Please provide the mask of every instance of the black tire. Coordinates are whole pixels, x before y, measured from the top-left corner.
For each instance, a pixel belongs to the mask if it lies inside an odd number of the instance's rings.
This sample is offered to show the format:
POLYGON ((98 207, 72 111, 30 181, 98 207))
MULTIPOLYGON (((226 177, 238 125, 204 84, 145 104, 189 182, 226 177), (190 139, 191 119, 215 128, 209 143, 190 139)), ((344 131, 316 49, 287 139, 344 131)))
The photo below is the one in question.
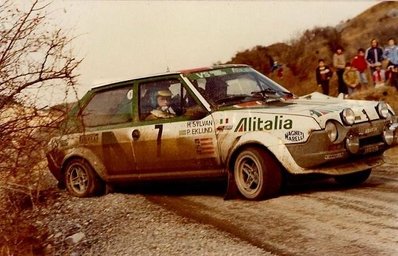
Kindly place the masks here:
POLYGON ((98 195, 104 191, 104 183, 98 176, 94 171, 90 164, 86 161, 82 159, 73 159, 66 165, 65 172, 65 184, 67 189, 69 193, 77 197, 88 197, 98 195))
POLYGON ((366 170, 354 173, 336 176, 334 176, 335 181, 340 184, 344 186, 353 186, 358 185, 366 181, 370 175, 372 170, 370 169, 368 169, 366 170))
POLYGON ((239 191, 246 199, 253 200, 258 200, 275 197, 280 193, 282 181, 282 177, 280 167, 274 158, 267 152, 259 148, 251 147, 243 150, 238 154, 234 164, 234 177, 236 185, 239 191))

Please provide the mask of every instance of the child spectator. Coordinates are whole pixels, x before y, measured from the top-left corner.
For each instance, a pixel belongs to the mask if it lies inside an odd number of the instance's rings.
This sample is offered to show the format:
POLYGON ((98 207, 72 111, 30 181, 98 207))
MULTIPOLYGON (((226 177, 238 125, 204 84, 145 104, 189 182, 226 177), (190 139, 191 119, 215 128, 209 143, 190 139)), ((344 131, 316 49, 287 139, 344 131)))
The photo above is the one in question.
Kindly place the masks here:
POLYGON ((394 66, 398 65, 398 47, 395 43, 395 40, 392 38, 391 37, 388 41, 388 46, 385 48, 384 52, 384 56, 388 61, 387 67, 394 66))
POLYGON ((346 60, 345 55, 343 51, 342 47, 338 47, 333 55, 333 67, 335 68, 338 79, 338 93, 348 94, 347 93, 347 88, 344 82, 343 78, 343 74, 345 70, 346 60))
POLYGON ((318 86, 322 88, 322 90, 323 94, 328 95, 329 95, 329 81, 333 74, 332 70, 326 65, 324 59, 319 59, 318 62, 318 66, 316 69, 316 79, 318 86))
POLYGON ((366 50, 365 54, 365 58, 370 68, 371 74, 373 74, 376 69, 376 65, 377 67, 383 60, 383 49, 380 47, 379 46, 378 42, 376 39, 372 39, 371 42, 371 46, 366 50))
POLYGON ((343 79, 345 84, 346 84, 348 91, 348 95, 351 95, 357 88, 360 82, 359 76, 357 71, 354 67, 353 68, 349 62, 347 64, 346 62, 345 69, 343 75, 343 79))
POLYGON ((368 67, 366 60, 364 56, 365 55, 365 51, 363 48, 359 48, 357 52, 357 54, 353 59, 351 63, 352 68, 354 68, 357 70, 361 85, 367 85, 368 83, 367 74, 366 76, 367 65, 368 67))
POLYGON ((380 63, 376 65, 375 64, 375 69, 376 68, 372 75, 373 75, 373 79, 375 86, 376 87, 383 86, 385 85, 386 77, 385 70, 381 68, 381 63, 380 63))

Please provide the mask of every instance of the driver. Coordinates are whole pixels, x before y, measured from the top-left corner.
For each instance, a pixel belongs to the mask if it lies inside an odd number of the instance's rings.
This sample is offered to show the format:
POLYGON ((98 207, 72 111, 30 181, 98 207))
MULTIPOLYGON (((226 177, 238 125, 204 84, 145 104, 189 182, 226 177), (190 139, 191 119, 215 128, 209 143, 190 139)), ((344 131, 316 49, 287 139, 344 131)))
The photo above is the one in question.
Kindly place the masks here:
POLYGON ((170 90, 168 89, 159 89, 154 95, 156 104, 156 108, 152 110, 148 116, 147 115, 146 120, 153 120, 163 118, 168 118, 175 117, 176 114, 175 114, 174 110, 170 107, 170 103, 172 94, 170 90))

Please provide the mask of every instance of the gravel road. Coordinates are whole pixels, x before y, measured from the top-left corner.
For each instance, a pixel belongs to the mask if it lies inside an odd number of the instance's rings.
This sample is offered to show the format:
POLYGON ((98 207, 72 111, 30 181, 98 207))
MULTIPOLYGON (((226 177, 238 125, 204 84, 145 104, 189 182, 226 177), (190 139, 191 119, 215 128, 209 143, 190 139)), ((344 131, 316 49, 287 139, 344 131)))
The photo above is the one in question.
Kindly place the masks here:
POLYGON ((80 199, 68 196, 65 192, 60 191, 47 208, 41 210, 36 222, 36 226, 48 229, 46 254, 52 255, 251 255, 398 255, 398 167, 394 161, 397 151, 388 154, 389 163, 374 169, 370 178, 362 185, 348 189, 337 186, 332 179, 308 180, 291 185, 286 194, 274 199, 257 202, 252 202, 239 199, 224 201, 222 195, 222 184, 198 184, 169 188, 155 189, 148 187, 138 191, 112 193, 101 197, 80 199))

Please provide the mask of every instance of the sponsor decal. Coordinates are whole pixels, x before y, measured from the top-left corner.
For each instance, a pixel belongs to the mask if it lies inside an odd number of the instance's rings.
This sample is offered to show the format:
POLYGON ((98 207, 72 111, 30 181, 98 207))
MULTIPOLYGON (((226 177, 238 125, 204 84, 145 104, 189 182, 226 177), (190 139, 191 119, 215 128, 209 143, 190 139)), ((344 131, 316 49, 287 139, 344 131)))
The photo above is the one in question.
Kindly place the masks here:
POLYGON ((81 135, 79 138, 80 145, 81 144, 89 144, 98 143, 99 139, 99 135, 97 134, 89 134, 85 135, 81 135))
POLYGON ((229 123, 229 119, 227 118, 223 119, 220 119, 219 123, 220 125, 224 124, 228 124, 229 123))
POLYGON ((374 133, 378 132, 378 127, 367 127, 369 128, 364 128, 359 130, 359 134, 360 136, 365 135, 372 133, 374 133))
POLYGON ((195 74, 200 78, 206 78, 210 77, 226 75, 227 73, 225 71, 217 69, 218 70, 211 70, 203 72, 197 73, 195 74))
POLYGON ((290 141, 297 142, 304 140, 304 133, 300 131, 287 131, 289 132, 285 133, 285 139, 290 141))
POLYGON ((322 116, 331 112, 332 111, 324 111, 310 110, 310 115, 311 115, 315 116, 314 115, 318 117, 322 116))
POLYGON ((229 119, 227 118, 223 119, 220 119, 219 123, 220 125, 218 126, 216 130, 218 131, 231 130, 232 130, 233 127, 234 126, 229 124, 229 119))
POLYGON ((280 130, 284 129, 288 130, 292 129, 293 124, 293 120, 289 119, 285 119, 284 116, 280 115, 281 116, 275 116, 274 119, 263 119, 259 117, 256 117, 242 118, 239 122, 234 131, 237 132, 255 131, 272 130, 280 130))
POLYGON ((344 157, 344 152, 340 152, 338 153, 327 155, 325 155, 324 158, 326 160, 332 160, 344 157))
POLYGON ((199 139, 195 139, 196 151, 199 154, 214 154, 215 152, 215 150, 212 138, 197 138, 199 139))

